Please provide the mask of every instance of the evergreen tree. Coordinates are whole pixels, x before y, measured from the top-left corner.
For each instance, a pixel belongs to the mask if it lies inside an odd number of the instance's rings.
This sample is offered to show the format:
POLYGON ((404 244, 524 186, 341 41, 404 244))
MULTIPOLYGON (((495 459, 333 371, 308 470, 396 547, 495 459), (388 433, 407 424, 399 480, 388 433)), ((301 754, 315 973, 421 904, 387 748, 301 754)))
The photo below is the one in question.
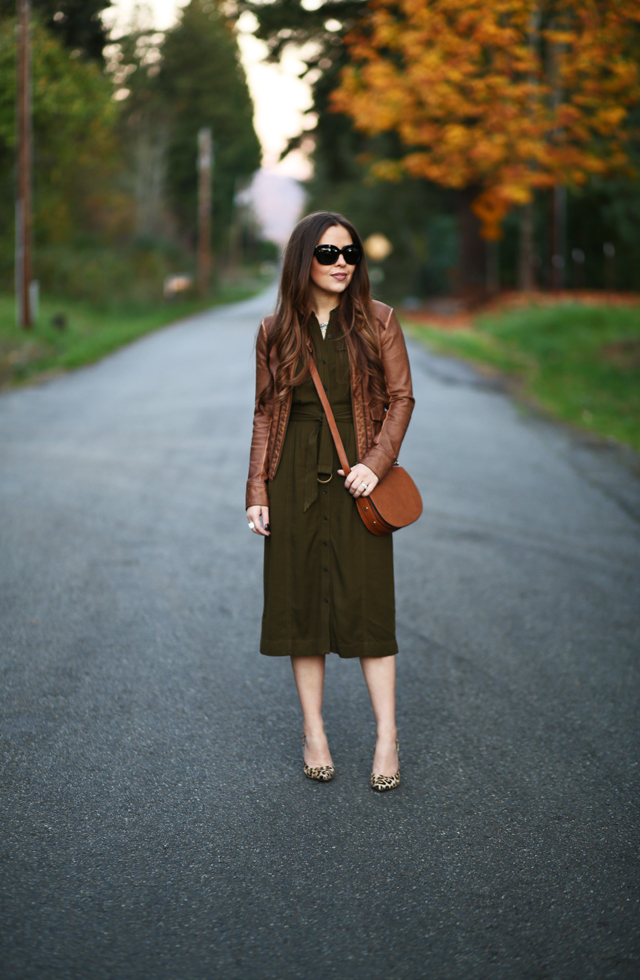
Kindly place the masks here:
POLYGON ((226 252, 228 231, 232 219, 234 194, 238 180, 250 177, 260 166, 261 150, 253 125, 253 106, 248 89, 232 24, 223 15, 217 5, 206 0, 192 0, 184 9, 177 24, 167 32, 163 45, 160 71, 157 76, 158 90, 170 116, 167 176, 168 193, 182 233, 194 244, 196 235, 197 181, 196 166, 198 129, 205 126, 212 127, 215 153, 213 188, 213 227, 214 249, 226 252))

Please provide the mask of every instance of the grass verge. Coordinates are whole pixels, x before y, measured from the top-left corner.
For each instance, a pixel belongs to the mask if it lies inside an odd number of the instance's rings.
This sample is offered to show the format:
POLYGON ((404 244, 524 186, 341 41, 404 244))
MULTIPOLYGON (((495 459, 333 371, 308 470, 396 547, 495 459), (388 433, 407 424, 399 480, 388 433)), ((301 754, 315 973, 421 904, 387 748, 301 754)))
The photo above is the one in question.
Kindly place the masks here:
POLYGON ((245 299, 257 293, 266 283, 220 285, 212 297, 205 300, 194 298, 147 304, 97 305, 81 301, 47 297, 42 301, 38 323, 29 331, 20 330, 15 323, 15 304, 13 296, 0 294, 0 390, 12 387, 91 363, 139 337, 185 316, 213 306, 245 299))
POLYGON ((640 452, 640 308, 633 306, 612 306, 569 303, 549 306, 532 306, 477 315, 470 327, 452 330, 428 323, 404 322, 408 333, 427 343, 434 351, 459 357, 509 377, 517 383, 517 390, 555 417, 598 435, 630 446, 640 452))

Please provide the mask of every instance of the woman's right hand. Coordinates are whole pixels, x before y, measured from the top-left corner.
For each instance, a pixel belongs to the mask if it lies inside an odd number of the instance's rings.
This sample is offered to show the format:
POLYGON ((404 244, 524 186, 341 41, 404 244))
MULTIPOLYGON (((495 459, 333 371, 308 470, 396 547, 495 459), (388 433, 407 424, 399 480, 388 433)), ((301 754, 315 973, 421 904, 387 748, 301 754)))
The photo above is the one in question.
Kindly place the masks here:
POLYGON ((269 515, 269 508, 266 506, 259 506, 255 505, 248 508, 246 512, 248 523, 255 525, 250 529, 255 533, 264 536, 270 536, 269 515))

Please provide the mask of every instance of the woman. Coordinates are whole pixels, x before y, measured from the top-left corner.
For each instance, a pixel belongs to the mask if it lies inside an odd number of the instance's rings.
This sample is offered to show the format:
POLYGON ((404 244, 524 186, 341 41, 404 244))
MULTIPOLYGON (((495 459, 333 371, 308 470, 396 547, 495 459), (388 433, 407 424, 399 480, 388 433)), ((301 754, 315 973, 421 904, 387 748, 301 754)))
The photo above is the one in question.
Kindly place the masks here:
POLYGON ((310 778, 328 782, 335 773, 321 715, 326 654, 332 651, 345 658, 359 657, 378 726, 371 784, 378 792, 395 788, 400 781, 395 709, 395 613, 392 537, 376 537, 365 528, 353 500, 370 494, 396 461, 414 404, 408 359, 402 332, 391 307, 372 300, 361 239, 353 226, 339 214, 320 212, 305 217, 294 230, 286 249, 276 312, 262 322, 257 340, 257 392, 246 503, 249 529, 264 537, 264 608, 260 651, 267 656, 290 656, 303 714, 304 772, 310 778), (308 369, 313 356, 349 460, 357 461, 345 479, 322 407, 308 369))

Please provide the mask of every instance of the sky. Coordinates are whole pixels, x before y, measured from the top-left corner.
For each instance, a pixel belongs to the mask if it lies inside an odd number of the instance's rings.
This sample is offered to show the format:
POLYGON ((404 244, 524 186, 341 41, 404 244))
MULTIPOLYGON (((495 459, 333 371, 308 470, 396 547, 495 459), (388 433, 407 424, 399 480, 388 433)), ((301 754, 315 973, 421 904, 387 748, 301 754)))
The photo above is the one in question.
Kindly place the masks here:
MULTIPOLYGON (((299 151, 289 154, 286 160, 278 164, 278 158, 289 137, 298 135, 305 126, 302 116, 311 106, 309 86, 297 76, 302 68, 302 63, 293 52, 287 52, 280 66, 262 63, 266 53, 266 45, 251 34, 254 19, 250 13, 244 13, 238 22, 239 40, 242 58, 255 107, 254 124, 263 148, 263 168, 269 172, 301 179, 310 177, 310 165, 305 155, 299 151)), ((175 20, 179 7, 186 5, 187 0, 146 0, 145 4, 133 0, 113 0, 113 12, 107 17, 119 27, 126 27, 135 6, 149 7, 153 25, 159 30, 169 27, 175 20)))

